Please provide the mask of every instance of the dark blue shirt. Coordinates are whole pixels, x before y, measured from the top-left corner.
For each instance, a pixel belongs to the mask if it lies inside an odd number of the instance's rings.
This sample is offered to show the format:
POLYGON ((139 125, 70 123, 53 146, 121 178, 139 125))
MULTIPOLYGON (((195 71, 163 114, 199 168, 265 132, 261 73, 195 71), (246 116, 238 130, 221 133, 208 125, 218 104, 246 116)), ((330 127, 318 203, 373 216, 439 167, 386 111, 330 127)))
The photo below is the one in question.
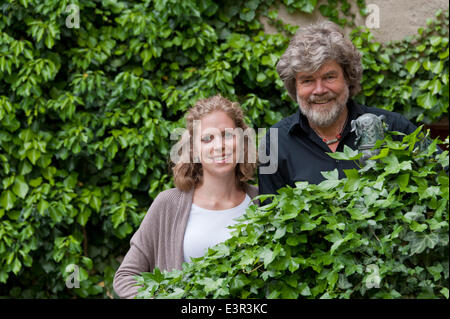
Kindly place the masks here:
MULTIPOLYGON (((326 179, 322 176, 321 171, 330 171, 338 168, 339 178, 345 178, 344 169, 358 168, 354 161, 335 160, 325 153, 332 152, 310 127, 307 118, 298 110, 295 114, 285 118, 271 128, 278 128, 278 165, 276 171, 272 174, 261 174, 261 168, 271 163, 261 163, 258 170, 259 188, 259 194, 275 194, 278 189, 287 185, 294 187, 296 181, 307 181, 313 184, 317 184, 326 179)), ((366 113, 385 116, 385 122, 389 131, 395 131, 410 134, 418 128, 400 114, 377 108, 360 105, 350 99, 347 104, 349 117, 336 151, 342 152, 345 144, 352 149, 356 149, 355 142, 356 136, 355 132, 351 132, 351 121, 366 113)), ((266 155, 270 154, 270 129, 266 134, 266 155)), ((392 138, 401 138, 399 135, 392 138)))

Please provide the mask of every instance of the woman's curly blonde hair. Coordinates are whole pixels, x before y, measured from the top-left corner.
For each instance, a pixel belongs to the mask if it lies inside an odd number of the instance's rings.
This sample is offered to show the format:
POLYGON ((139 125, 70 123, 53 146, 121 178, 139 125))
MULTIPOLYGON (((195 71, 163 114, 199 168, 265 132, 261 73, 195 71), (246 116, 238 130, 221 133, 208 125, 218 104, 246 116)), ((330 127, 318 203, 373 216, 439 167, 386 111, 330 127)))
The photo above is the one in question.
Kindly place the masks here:
POLYGON ((299 29, 295 35, 291 40, 288 47, 278 62, 276 69, 286 88, 291 98, 297 102, 296 85, 296 74, 300 72, 305 72, 312 73, 316 71, 328 60, 334 60, 341 66, 349 88, 349 97, 356 95, 361 89, 360 83, 362 76, 361 54, 356 48, 350 40, 345 37, 342 29, 336 24, 329 21, 319 23, 299 29))
MULTIPOLYGON (((186 131, 182 136, 180 142, 181 146, 188 145, 189 149, 188 159, 181 160, 176 163, 172 162, 173 164, 172 170, 174 177, 174 183, 177 188, 183 191, 188 191, 202 183, 203 172, 201 163, 197 163, 194 159, 193 142, 194 144, 193 136, 194 122, 215 111, 223 111, 232 119, 235 124, 236 128, 240 128, 244 131, 248 129, 247 125, 244 121, 244 115, 239 103, 230 101, 219 94, 208 98, 198 100, 194 106, 187 112, 185 117, 186 123, 186 131)), ((249 156, 248 157, 249 148, 255 148, 254 142, 249 136, 243 135, 244 147, 244 162, 236 164, 236 185, 243 190, 246 181, 253 179, 256 169, 256 162, 248 162, 249 156)), ((178 154, 181 155, 181 149, 178 154)))

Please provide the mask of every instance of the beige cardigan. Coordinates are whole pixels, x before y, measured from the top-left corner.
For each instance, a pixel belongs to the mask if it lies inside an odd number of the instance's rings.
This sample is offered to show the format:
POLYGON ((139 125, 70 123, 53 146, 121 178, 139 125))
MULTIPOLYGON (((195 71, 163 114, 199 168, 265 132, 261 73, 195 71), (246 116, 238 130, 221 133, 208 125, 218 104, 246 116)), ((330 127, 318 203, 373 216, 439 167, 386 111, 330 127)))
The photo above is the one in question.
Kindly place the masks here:
MULTIPOLYGON (((133 298, 137 293, 138 287, 133 285, 136 283, 134 276, 139 275, 143 272, 151 272, 156 267, 162 270, 182 269, 182 263, 184 262, 183 245, 184 235, 192 203, 193 193, 193 189, 188 192, 183 192, 176 188, 173 188, 159 193, 151 205, 139 228, 130 240, 130 248, 115 275, 113 285, 115 291, 120 298, 133 298)), ((246 192, 251 199, 258 195, 258 191, 257 187, 246 184, 246 192)))

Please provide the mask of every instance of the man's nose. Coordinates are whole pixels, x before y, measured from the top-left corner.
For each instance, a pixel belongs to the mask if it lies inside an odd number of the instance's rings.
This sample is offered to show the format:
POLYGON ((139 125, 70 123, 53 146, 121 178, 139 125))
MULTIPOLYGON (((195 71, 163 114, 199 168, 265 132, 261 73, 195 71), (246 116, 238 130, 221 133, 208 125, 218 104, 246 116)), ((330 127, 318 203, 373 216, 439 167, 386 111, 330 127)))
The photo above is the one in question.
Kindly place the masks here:
POLYGON ((325 94, 328 90, 326 86, 324 84, 321 79, 318 79, 314 84, 314 90, 313 88, 312 94, 316 95, 320 95, 325 94))

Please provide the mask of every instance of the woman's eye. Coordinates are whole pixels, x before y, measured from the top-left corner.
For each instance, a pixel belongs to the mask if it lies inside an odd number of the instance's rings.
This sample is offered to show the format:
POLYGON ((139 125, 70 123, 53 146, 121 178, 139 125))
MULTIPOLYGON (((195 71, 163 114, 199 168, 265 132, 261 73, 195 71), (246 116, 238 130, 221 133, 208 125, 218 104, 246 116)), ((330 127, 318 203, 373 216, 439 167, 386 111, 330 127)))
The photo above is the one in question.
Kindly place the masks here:
POLYGON ((225 132, 225 138, 228 139, 235 137, 233 136, 235 135, 231 132, 225 132))
POLYGON ((213 135, 206 135, 201 138, 202 142, 209 142, 213 139, 213 135))

